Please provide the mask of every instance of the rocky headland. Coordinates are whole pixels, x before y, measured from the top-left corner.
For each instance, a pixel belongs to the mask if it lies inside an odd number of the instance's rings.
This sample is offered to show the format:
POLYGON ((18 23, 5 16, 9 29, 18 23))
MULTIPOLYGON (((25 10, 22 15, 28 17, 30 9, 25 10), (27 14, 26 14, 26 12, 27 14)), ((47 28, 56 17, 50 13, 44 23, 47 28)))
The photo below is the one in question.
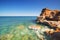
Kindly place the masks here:
POLYGON ((37 18, 37 23, 42 23, 46 25, 49 25, 51 27, 50 30, 46 30, 45 32, 49 35, 51 36, 52 40, 60 40, 60 10, 51 10, 47 8, 43 8, 45 9, 42 9, 41 13, 37 18))

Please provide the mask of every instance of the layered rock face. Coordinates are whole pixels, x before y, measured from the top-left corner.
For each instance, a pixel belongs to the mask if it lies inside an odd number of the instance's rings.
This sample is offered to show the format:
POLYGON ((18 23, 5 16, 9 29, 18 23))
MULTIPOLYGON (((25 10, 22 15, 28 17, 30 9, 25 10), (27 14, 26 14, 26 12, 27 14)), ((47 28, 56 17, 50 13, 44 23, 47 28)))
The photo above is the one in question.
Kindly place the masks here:
POLYGON ((40 16, 37 17, 37 21, 38 23, 42 23, 48 25, 52 28, 56 28, 54 29, 56 30, 52 29, 45 31, 45 32, 51 36, 52 40, 60 40, 60 11, 58 10, 52 10, 45 8, 43 9, 42 10, 40 16))
POLYGON ((47 24, 51 26, 52 27, 59 27, 60 25, 60 11, 58 10, 52 10, 45 8, 43 9, 42 10, 40 16, 37 17, 37 21, 39 24, 39 22, 47 24))

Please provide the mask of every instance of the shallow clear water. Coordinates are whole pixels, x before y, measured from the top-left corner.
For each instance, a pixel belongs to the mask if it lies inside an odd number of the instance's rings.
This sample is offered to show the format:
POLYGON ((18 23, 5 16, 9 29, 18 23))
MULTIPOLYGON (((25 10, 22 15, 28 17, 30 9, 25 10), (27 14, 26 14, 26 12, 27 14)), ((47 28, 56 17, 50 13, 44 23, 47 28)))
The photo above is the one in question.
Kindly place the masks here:
POLYGON ((0 39, 3 40, 39 40, 34 31, 29 29, 28 27, 31 25, 37 25, 35 21, 36 20, 36 16, 0 16, 0 36, 1 34, 0 39))

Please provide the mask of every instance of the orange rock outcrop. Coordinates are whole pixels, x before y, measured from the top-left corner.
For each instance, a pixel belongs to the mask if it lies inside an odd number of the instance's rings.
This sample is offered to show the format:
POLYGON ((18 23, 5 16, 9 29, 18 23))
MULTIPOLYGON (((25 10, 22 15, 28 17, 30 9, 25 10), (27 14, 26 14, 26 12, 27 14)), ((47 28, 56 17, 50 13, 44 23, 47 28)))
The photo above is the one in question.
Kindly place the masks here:
POLYGON ((42 23, 46 25, 49 25, 52 29, 53 27, 52 31, 51 29, 46 30, 45 32, 50 35, 52 39, 50 40, 60 40, 60 10, 51 10, 47 8, 43 8, 45 9, 42 9, 40 16, 37 17, 37 23, 42 23), (55 28, 55 29, 54 30, 54 28, 55 28))
POLYGON ((39 24, 39 22, 47 24, 51 26, 52 27, 56 27, 60 26, 60 10, 52 10, 45 8, 43 9, 42 10, 40 16, 37 17, 37 21, 39 24))

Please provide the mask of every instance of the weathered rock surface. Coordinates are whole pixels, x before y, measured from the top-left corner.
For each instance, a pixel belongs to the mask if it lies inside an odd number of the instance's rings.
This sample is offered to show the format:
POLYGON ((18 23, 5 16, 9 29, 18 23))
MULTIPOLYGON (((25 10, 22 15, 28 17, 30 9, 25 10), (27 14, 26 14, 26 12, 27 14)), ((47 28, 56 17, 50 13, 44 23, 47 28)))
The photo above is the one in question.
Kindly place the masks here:
POLYGON ((43 9, 42 10, 42 11, 40 15, 40 16, 37 17, 37 21, 39 24, 39 22, 47 24, 52 27, 60 27, 60 11, 58 10, 52 10, 45 8, 43 9))
POLYGON ((53 29, 49 29, 45 31, 45 32, 51 36, 51 40, 60 40, 60 11, 58 10, 52 10, 45 8, 43 9, 42 10, 42 11, 40 15, 40 16, 37 17, 37 21, 38 23, 42 23, 50 26, 53 28, 55 28, 55 30, 53 29))

